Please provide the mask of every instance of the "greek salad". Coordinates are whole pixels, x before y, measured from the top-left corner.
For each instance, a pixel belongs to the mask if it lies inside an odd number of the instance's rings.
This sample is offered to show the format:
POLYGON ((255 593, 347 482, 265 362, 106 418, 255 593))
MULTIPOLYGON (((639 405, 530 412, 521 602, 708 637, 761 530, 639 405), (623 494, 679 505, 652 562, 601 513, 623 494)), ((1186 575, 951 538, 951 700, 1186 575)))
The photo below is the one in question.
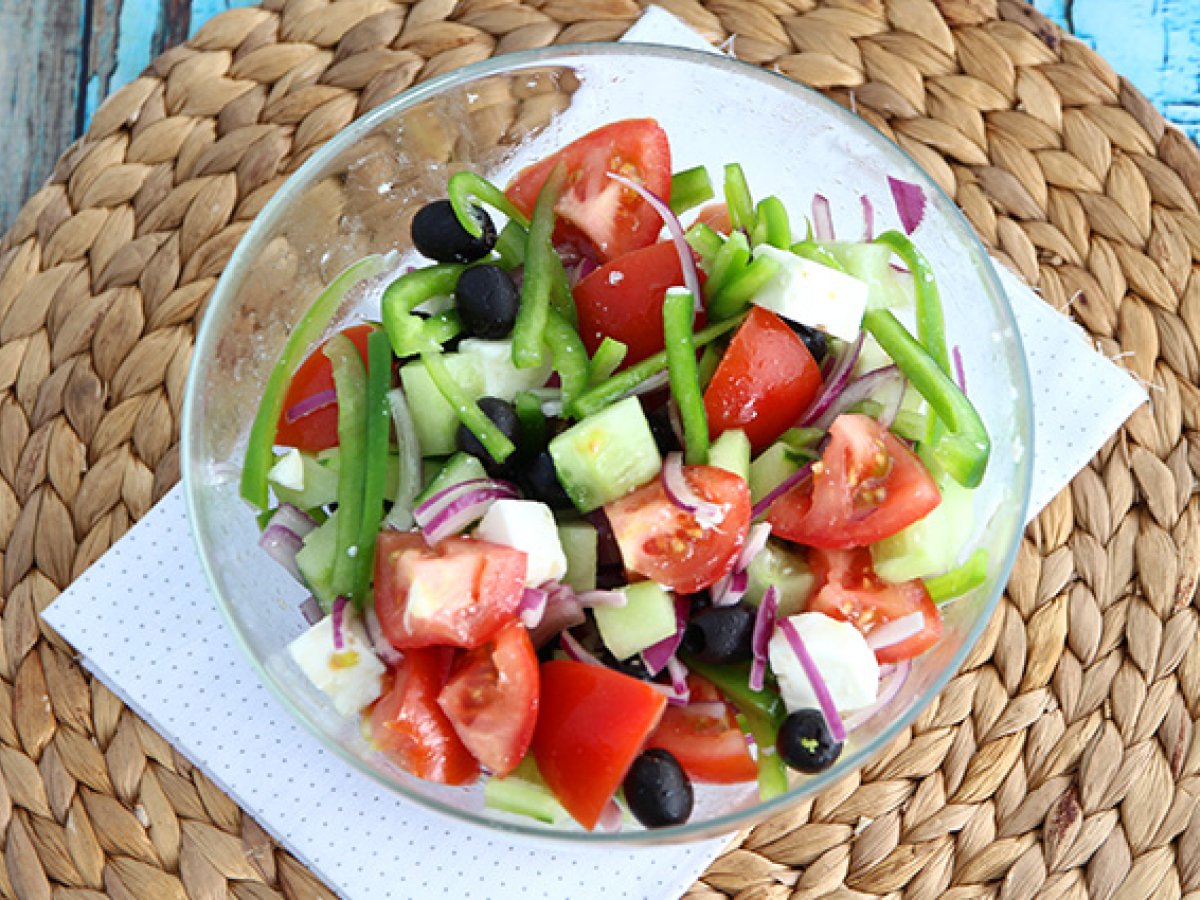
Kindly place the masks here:
POLYGON ((266 386, 247 444, 240 491, 260 513, 261 545, 312 593, 302 610, 311 626, 287 648, 297 667, 343 716, 358 716, 371 746, 416 777, 455 786, 484 781, 485 801, 496 808, 554 824, 574 820, 586 829, 619 827, 625 811, 645 827, 678 825, 692 813, 695 783, 756 782, 764 799, 787 790, 790 776, 831 767, 849 735, 896 696, 911 666, 943 633, 940 606, 985 582, 987 552, 969 553, 973 500, 990 455, 988 433, 965 391, 961 355, 947 344, 937 280, 909 235, 920 223, 926 199, 919 185, 890 181, 902 229, 873 234, 874 209, 863 197, 864 236, 837 238, 826 198, 813 197, 811 218, 793 222, 781 197, 755 197, 739 164, 726 164, 717 185, 704 167, 672 172, 669 139, 655 120, 608 123, 521 172, 503 189, 468 171, 449 177, 446 198, 424 205, 411 220, 412 243, 428 262, 389 275, 376 317, 338 331, 314 351, 349 287, 390 273, 382 257, 365 258, 333 281, 294 328, 266 386))

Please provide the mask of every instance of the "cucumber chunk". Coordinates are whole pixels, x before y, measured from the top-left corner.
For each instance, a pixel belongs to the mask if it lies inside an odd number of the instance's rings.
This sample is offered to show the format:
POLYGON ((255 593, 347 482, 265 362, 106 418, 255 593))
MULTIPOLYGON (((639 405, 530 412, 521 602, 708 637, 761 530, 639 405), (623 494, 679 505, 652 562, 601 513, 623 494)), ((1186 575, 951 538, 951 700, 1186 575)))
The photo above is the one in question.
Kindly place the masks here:
POLYGON ((909 298, 901 286, 899 274, 891 268, 892 249, 883 244, 856 242, 835 242, 824 245, 844 268, 846 272, 868 284, 868 309, 904 307, 908 304, 909 298))
POLYGON ((748 581, 746 600, 753 605, 758 606, 768 587, 773 585, 777 588, 779 596, 779 615, 785 617, 803 612, 815 580, 804 558, 798 553, 772 540, 765 547, 752 561, 747 571, 748 581))
POLYGON ((709 464, 724 469, 749 481, 751 450, 750 443, 744 431, 740 429, 732 429, 722 433, 709 447, 709 464))
POLYGON ((327 520, 307 535, 303 540, 303 545, 296 555, 296 564, 306 584, 318 601, 326 611, 330 609, 334 596, 331 584, 337 540, 337 512, 335 511, 327 520))
POLYGON ((569 815, 541 777, 531 756, 527 756, 510 775, 504 778, 488 778, 484 786, 484 805, 490 808, 534 819, 551 825, 569 820, 569 815))
POLYGON ((598 533, 593 526, 585 522, 571 522, 558 526, 558 535, 567 563, 567 573, 563 579, 564 583, 577 592, 581 592, 595 589, 598 560, 598 533))
POLYGON ((756 503, 785 481, 789 477, 800 469, 800 464, 795 461, 793 449, 783 442, 775 442, 750 464, 749 483, 752 501, 756 503))
POLYGON ((319 508, 336 501, 338 472, 329 468, 317 456, 294 449, 288 450, 269 471, 268 479, 279 501, 290 503, 304 510, 319 508))
POLYGON ((587 417, 553 439, 548 448, 560 480, 567 494, 580 512, 589 512, 628 493, 652 479, 661 469, 662 461, 647 420, 637 397, 630 397, 587 417))
MULTIPOLYGON (((415 430, 424 456, 445 456, 457 450, 455 439, 459 421, 454 409, 444 398, 418 359, 404 365, 400 370, 400 379, 413 416, 415 430)), ((442 358, 451 376, 471 398, 477 400, 484 395, 485 382, 479 357, 447 352, 442 358)))
POLYGON ((487 474, 481 461, 473 455, 461 451, 449 457, 428 483, 424 490, 415 498, 415 505, 419 505, 438 492, 467 481, 486 478, 487 474))
POLYGON ((942 574, 953 568, 973 535, 975 520, 973 491, 960 485, 953 478, 943 477, 938 480, 942 498, 940 505, 922 519, 893 535, 870 546, 874 569, 881 579, 895 583, 942 574))
POLYGON ((628 600, 623 607, 597 606, 593 610, 600 635, 604 643, 617 659, 626 659, 674 634, 676 630, 674 603, 671 596, 662 586, 652 581, 642 581, 621 589, 628 600))

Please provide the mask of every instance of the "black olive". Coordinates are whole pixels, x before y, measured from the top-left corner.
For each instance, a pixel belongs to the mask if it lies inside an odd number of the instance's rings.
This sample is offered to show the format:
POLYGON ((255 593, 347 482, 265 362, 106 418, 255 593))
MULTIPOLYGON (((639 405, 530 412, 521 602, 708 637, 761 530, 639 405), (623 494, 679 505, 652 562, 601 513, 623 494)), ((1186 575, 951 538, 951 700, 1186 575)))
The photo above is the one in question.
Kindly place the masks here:
POLYGON ((683 640, 683 648, 703 662, 716 665, 747 661, 753 656, 751 642, 755 616, 755 611, 743 602, 731 606, 711 607, 702 611, 689 621, 683 640))
MULTIPOLYGON (((493 397, 483 397, 477 402, 480 408, 515 445, 519 443, 520 429, 519 420, 512 404, 502 399, 493 397)), ((504 464, 494 459, 477 438, 465 425, 459 424, 456 434, 456 445, 459 449, 477 457, 482 461, 486 469, 493 475, 502 474, 508 471, 504 464)))
POLYGON ((430 203, 421 208, 413 218, 411 226, 412 241, 417 250, 428 258, 445 263, 468 263, 482 258, 492 250, 496 241, 496 232, 494 224, 486 212, 478 207, 472 207, 475 216, 482 226, 482 235, 476 239, 459 222, 449 200, 439 200, 430 203))
POLYGON ((815 361, 819 364, 824 358, 828 350, 828 343, 825 333, 817 329, 789 320, 785 320, 791 328, 802 340, 815 361))
POLYGON ((805 708, 796 711, 788 715, 781 726, 777 737, 776 748, 781 759, 790 767, 804 773, 815 773, 831 767, 841 754, 843 744, 834 740, 829 730, 825 717, 819 709, 805 708))
POLYGON ((600 656, 601 662, 606 666, 638 680, 647 681, 653 681, 654 677, 650 673, 639 652, 626 659, 620 661, 606 648, 600 656))
POLYGON ((694 799, 691 782, 674 756, 664 749, 656 748, 644 751, 633 763, 623 782, 625 798, 633 815, 640 823, 649 828, 677 825, 687 821, 693 809, 694 799))
POLYGON ((535 456, 522 471, 519 479, 524 492, 529 499, 540 501, 557 510, 573 509, 573 504, 559 480, 553 459, 548 451, 543 450, 535 456))
POLYGON ((665 455, 673 451, 682 449, 681 444, 672 426, 668 406, 664 404, 648 411, 646 414, 653 438, 661 454, 665 455))
POLYGON ((480 265, 466 269, 458 279, 454 295, 457 310, 467 332, 476 337, 493 340, 507 337, 515 324, 520 300, 519 292, 511 276, 505 270, 493 265, 480 265))
POLYGON ((547 662, 553 660, 560 645, 560 635, 553 635, 547 642, 537 649, 537 657, 540 662, 547 662))

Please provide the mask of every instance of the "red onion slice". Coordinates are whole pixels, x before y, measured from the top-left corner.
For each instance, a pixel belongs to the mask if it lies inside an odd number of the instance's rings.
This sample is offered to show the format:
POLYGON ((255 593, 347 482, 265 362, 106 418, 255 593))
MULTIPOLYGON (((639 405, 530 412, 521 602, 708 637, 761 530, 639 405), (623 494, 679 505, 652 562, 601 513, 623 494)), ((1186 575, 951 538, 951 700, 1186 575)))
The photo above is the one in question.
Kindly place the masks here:
POLYGON ((299 605, 299 610, 306 623, 311 626, 316 624, 324 618, 325 613, 314 596, 309 596, 299 605))
POLYGON ((752 507, 752 520, 765 514, 776 500, 784 494, 811 477, 814 463, 810 462, 786 479, 779 485, 766 494, 763 498, 752 507))
POLYGON ((807 649, 800 634, 788 618, 778 619, 777 626, 784 634, 791 648, 796 655, 810 683, 834 740, 840 743, 845 741, 846 734, 845 727, 827 686, 823 679, 819 670, 807 649))
POLYGON ((596 823, 596 829, 606 833, 617 833, 621 831, 623 824, 623 811, 615 799, 610 798, 601 813, 596 823))
POLYGON ((906 234, 911 234, 920 225, 925 213, 926 199, 924 191, 919 185, 889 176, 888 182, 899 217, 906 234))
POLYGON ((874 627, 866 637, 867 644, 875 651, 894 646, 920 633, 925 627, 925 617, 921 611, 917 611, 874 627))
POLYGON ((644 649, 641 653, 642 660, 651 676, 655 676, 666 667, 669 661, 676 653, 686 631, 690 605, 689 601, 685 597, 676 596, 674 602, 676 625, 676 629, 674 634, 644 649))
POLYGON ((269 521, 268 526, 277 525, 287 529, 302 539, 317 527, 316 520, 298 507, 290 503, 281 503, 269 521))
POLYGON ((865 331, 860 331, 854 343, 847 347, 830 373, 821 391, 802 415, 798 423, 802 427, 810 425, 821 417, 848 385, 865 341, 865 331))
POLYGON ((485 478, 470 480, 453 485, 439 491, 418 504, 413 511, 414 518, 417 524, 422 527, 444 506, 456 498, 469 491, 481 489, 507 490, 511 492, 513 496, 517 496, 517 488, 509 482, 485 478))
POLYGON ((336 391, 332 388, 307 396, 283 412, 285 423, 290 424, 312 413, 336 403, 336 391))
POLYGON ((618 590, 590 590, 576 594, 576 598, 581 606, 586 607, 606 606, 611 607, 623 607, 627 604, 628 598, 625 592, 618 590))
POLYGON ((472 490, 454 499, 431 517, 421 528, 423 534, 428 544, 433 545, 449 537, 462 533, 470 524, 481 519, 493 502, 500 499, 510 499, 516 496, 515 492, 505 489, 488 488, 472 490))
POLYGON ((869 707, 856 712, 845 720, 845 727, 848 732, 853 732, 871 719, 896 698, 911 673, 911 660, 904 660, 894 666, 890 674, 884 677, 881 681, 879 695, 875 703, 869 707))
POLYGON ((608 177, 632 190, 644 199, 660 216, 669 233, 679 258, 685 286, 693 297, 695 311, 699 312, 703 307, 703 296, 698 272, 690 245, 687 242, 682 224, 666 202, 640 184, 626 177, 609 171, 608 177))
POLYGON ((374 603, 370 603, 365 608, 363 618, 365 631, 377 656, 388 666, 397 666, 403 661, 403 654, 389 642, 383 632, 374 603))
POLYGON ((578 640, 568 631, 563 631, 560 635, 560 646, 569 659, 577 662, 604 667, 600 660, 580 644, 578 640))
POLYGON ((690 699, 690 688, 687 682, 688 669, 676 656, 672 656, 667 663, 666 668, 671 678, 671 685, 650 682, 650 686, 667 698, 668 704, 678 706, 686 706, 690 699))
POLYGON ((734 571, 719 579, 711 591, 711 602, 714 607, 719 607, 736 605, 746 594, 749 584, 747 571, 734 571))
POLYGON ((766 547, 771 531, 771 524, 764 522, 759 522, 751 525, 748 531, 745 543, 734 566, 734 571, 745 571, 753 561, 766 547))
POLYGON ((958 345, 954 345, 951 351, 951 355, 956 378, 959 386, 964 395, 967 393, 967 386, 965 372, 961 350, 958 345))
POLYGON ((897 395, 902 400, 905 382, 903 375, 897 366, 889 365, 869 372, 849 382, 844 389, 831 403, 822 415, 812 423, 811 427, 827 430, 838 416, 866 400, 870 399, 879 400, 881 395, 885 395, 884 408, 888 408, 897 395))
POLYGON ((862 207, 864 222, 864 227, 863 242, 869 242, 873 240, 874 236, 874 207, 872 202, 868 196, 864 194, 860 196, 860 203, 862 207))
POLYGON ((752 635, 752 663, 749 679, 749 687, 753 690, 762 690, 768 658, 769 642, 773 632, 777 615, 779 591, 775 585, 770 585, 765 592, 756 614, 752 635))
POLYGON ((547 604, 540 621, 530 633, 530 639, 536 649, 539 649, 554 637, 568 629, 583 624, 586 620, 586 616, 574 593, 568 586, 551 583, 546 586, 548 594, 547 604))
POLYGON ((521 600, 516 610, 518 617, 525 628, 529 630, 535 629, 543 619, 548 603, 549 595, 547 591, 541 589, 526 587, 523 592, 521 600))
POLYGON ((343 632, 345 615, 345 611, 348 604, 347 598, 339 595, 334 601, 331 612, 332 620, 332 633, 334 648, 339 651, 344 649, 344 637, 343 632))
POLYGON ((668 499, 678 508, 693 515, 701 528, 715 528, 724 521, 727 511, 726 505, 711 502, 698 495, 689 484, 683 469, 682 454, 676 451, 668 454, 664 462, 662 473, 663 486, 668 499))
POLYGON ((296 556, 303 546, 303 540, 292 531, 280 525, 271 522, 264 531, 258 541, 260 547, 276 562, 288 571, 290 575, 298 581, 303 581, 302 577, 296 562, 296 556))
POLYGON ((818 241, 835 241, 835 235, 830 202, 823 194, 815 193, 812 200, 812 210, 814 238, 818 241))
POLYGON ((669 372, 664 370, 651 376, 643 381, 623 396, 641 396, 665 388, 669 386, 669 372))

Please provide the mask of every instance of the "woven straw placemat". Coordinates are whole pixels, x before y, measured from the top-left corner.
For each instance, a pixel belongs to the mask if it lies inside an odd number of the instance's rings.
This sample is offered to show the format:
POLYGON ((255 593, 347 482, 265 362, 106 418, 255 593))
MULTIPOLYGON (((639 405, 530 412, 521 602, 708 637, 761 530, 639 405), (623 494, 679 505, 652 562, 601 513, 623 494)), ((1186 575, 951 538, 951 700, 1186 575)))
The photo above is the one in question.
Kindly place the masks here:
MULTIPOLYGON (((1200 891, 1200 744, 1192 740, 1200 699, 1197 617, 1200 325, 1200 153, 1099 57, 1014 0, 659 0, 715 42, 734 36, 737 55, 821 88, 893 137, 957 199, 988 246, 1150 386, 1152 400, 1027 530, 1005 602, 959 676, 884 757, 830 792, 754 829, 710 868, 688 897, 1176 897, 1200 891)), ((616 39, 641 12, 635 0, 274 1, 220 15, 109 100, 0 244, 0 821, 3 838, 0 894, 17 898, 328 897, 328 892, 215 787, 74 662, 72 651, 38 622, 37 614, 178 480, 178 414, 196 318, 239 237, 288 172, 352 119, 418 81, 497 53, 560 42, 616 39)))

